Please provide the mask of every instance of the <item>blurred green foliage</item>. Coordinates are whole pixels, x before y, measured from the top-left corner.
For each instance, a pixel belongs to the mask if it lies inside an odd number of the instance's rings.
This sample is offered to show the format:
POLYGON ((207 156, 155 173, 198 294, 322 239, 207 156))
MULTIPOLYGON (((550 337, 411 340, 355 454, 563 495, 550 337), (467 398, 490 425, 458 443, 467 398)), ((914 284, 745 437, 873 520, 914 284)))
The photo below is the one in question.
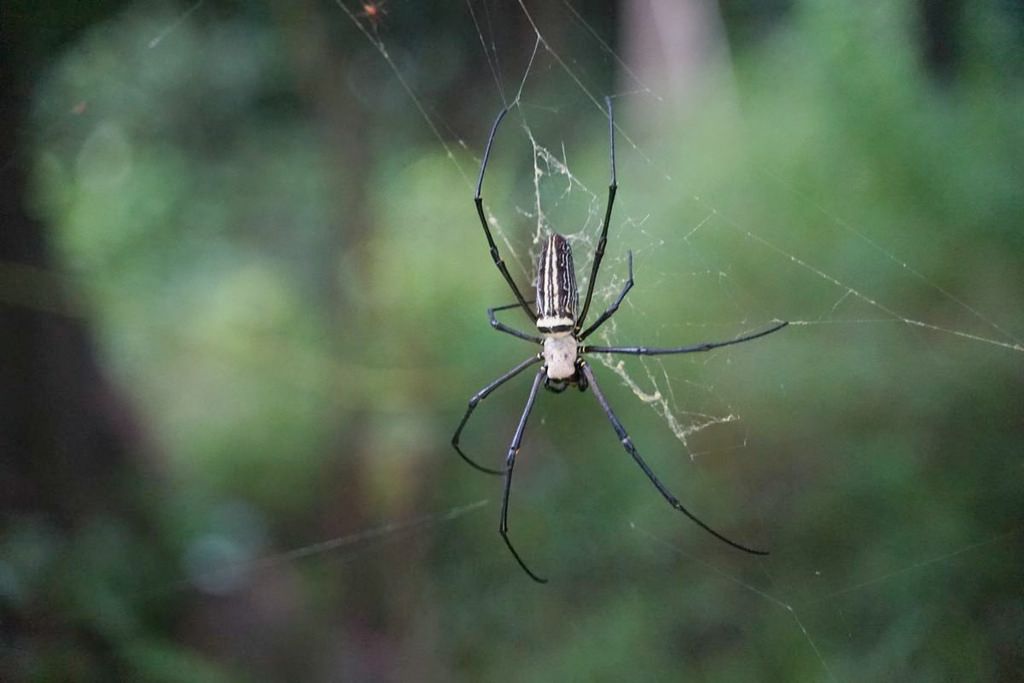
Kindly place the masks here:
MULTIPOLYGON (((542 589, 522 577, 495 534, 501 484, 459 463, 447 442, 470 394, 531 351, 488 329, 482 310, 509 298, 487 255, 472 208, 471 181, 499 93, 465 94, 455 115, 440 97, 485 68, 474 29, 451 29, 453 74, 417 65, 412 45, 434 44, 401 22, 412 5, 395 2, 378 34, 449 146, 443 149, 380 57, 340 10, 324 12, 337 52, 339 99, 309 97, 302 24, 253 12, 196 11, 183 20, 139 6, 91 31, 54 63, 36 98, 35 212, 49 224, 110 371, 141 417, 164 480, 152 498, 165 548, 157 553, 107 520, 68 540, 39 520, 19 520, 4 534, 0 582, 4 602, 51 600, 57 619, 96 624, 134 680, 877 680, 1011 680, 1023 670, 1024 601, 1020 595, 1021 441, 1024 182, 1020 37, 997 6, 966 3, 961 69, 951 83, 930 79, 916 49, 911 4, 800 3, 734 53, 734 68, 695 113, 651 107, 660 124, 647 136, 631 94, 615 98, 620 110, 620 199, 598 306, 623 282, 627 248, 636 254, 637 283, 609 338, 654 345, 728 337, 778 317, 798 323, 774 337, 706 356, 625 365, 644 390, 671 391, 674 414, 683 421, 740 416, 678 441, 664 420, 598 363, 602 384, 645 457, 694 512, 733 536, 774 551, 762 562, 723 548, 668 508, 625 456, 589 394, 542 395, 529 428, 513 488, 512 533, 524 554, 553 581, 542 589), (326 115, 315 106, 342 102, 361 127, 339 147, 326 115), (333 552, 259 561, 294 547, 356 535, 333 552), (448 520, 445 512, 485 498, 489 504, 448 520)), ((600 114, 542 51, 524 97, 523 114, 543 145, 567 144, 573 173, 602 201, 608 143, 600 114)), ((497 145, 485 192, 526 283, 533 193, 529 143, 512 120, 497 145)), ((529 383, 521 377, 484 403, 465 434, 466 447, 482 463, 500 463, 529 383)), ((20 642, 22 665, 34 680, 103 680, 72 642, 51 651, 20 642)), ((551 176, 542 190, 556 228, 579 233, 578 269, 595 230, 586 192, 561 199, 564 179, 551 176)), ((577 65, 593 85, 612 78, 607 58, 577 65)))

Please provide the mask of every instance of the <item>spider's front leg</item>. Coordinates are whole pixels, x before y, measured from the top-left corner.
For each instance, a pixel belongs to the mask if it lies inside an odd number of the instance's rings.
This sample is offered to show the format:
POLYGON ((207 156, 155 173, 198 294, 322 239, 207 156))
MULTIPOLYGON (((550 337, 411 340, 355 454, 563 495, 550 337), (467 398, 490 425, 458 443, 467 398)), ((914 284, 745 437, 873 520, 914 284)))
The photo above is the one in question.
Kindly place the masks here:
POLYGON ((611 169, 606 210, 598 242, 595 251, 588 286, 579 320, 585 321, 590 305, 600 267, 606 247, 608 231, 618 185, 617 180, 614 130, 615 130, 611 98, 605 97, 609 127, 610 155, 610 169, 611 169))
POLYGON ((492 126, 486 145, 481 164, 474 200, 478 216, 487 241, 490 256, 516 298, 517 303, 532 320, 536 321, 537 315, 531 310, 511 275, 500 254, 490 229, 490 225, 483 207, 482 191, 484 178, 492 147, 499 125, 509 110, 506 106, 498 115, 492 126))
MULTIPOLYGON (((614 302, 599 316, 597 320, 578 336, 578 340, 582 341, 616 313, 619 307, 634 284, 633 271, 633 259, 631 250, 627 252, 628 256, 628 278, 623 288, 614 302)), ((580 325, 585 321, 581 320, 580 325)))

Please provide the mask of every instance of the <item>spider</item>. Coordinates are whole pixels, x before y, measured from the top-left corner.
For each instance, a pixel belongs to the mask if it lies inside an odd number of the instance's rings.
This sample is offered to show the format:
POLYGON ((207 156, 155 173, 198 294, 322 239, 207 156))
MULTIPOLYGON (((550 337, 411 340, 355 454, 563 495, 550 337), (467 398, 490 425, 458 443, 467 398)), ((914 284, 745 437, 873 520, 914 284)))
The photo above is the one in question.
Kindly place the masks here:
POLYGON ((488 309, 490 324, 496 330, 539 345, 539 351, 487 385, 470 398, 467 409, 452 438, 452 446, 468 464, 482 472, 505 477, 498 531, 516 561, 529 577, 540 584, 547 581, 529 568, 512 544, 508 534, 508 511, 513 470, 526 425, 542 383, 546 389, 558 394, 573 385, 583 392, 589 387, 609 420, 622 445, 654 486, 670 505, 719 540, 739 550, 756 555, 768 554, 733 541, 713 529, 685 508, 659 479, 640 455, 624 427, 610 406, 584 356, 591 353, 649 356, 703 352, 764 337, 785 327, 789 322, 779 321, 765 329, 728 340, 666 348, 605 346, 585 344, 585 340, 614 314, 634 284, 632 254, 628 252, 628 279, 614 302, 588 326, 584 327, 606 246, 608 229, 617 190, 614 124, 611 100, 605 97, 609 130, 611 175, 605 212, 581 311, 570 244, 564 236, 552 233, 543 245, 536 271, 535 299, 527 301, 511 276, 495 244, 483 207, 481 192, 486 169, 497 130, 510 107, 503 108, 492 125, 483 156, 474 201, 493 261, 515 296, 515 303, 488 309), (498 470, 482 466, 467 456, 459 446, 460 435, 478 404, 502 385, 536 363, 542 363, 534 378, 526 403, 508 449, 504 469, 498 470), (495 313, 520 307, 535 324, 540 336, 518 330, 499 322, 495 313))

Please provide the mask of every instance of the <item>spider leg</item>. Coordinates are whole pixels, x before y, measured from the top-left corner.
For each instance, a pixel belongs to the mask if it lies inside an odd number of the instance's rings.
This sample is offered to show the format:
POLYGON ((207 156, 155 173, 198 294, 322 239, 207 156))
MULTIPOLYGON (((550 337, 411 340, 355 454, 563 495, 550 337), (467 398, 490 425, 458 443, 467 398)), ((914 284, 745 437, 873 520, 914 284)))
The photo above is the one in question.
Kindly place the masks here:
POLYGON ((526 368, 540 360, 539 354, 524 361, 486 386, 470 398, 467 409, 452 437, 451 443, 456 451, 469 465, 485 473, 496 475, 503 475, 504 471, 496 470, 479 465, 465 454, 459 447, 460 436, 464 428, 478 404, 491 393, 507 381, 516 376, 526 368))
POLYGON ((687 346, 664 348, 640 347, 615 347, 586 345, 581 347, 580 353, 605 353, 649 356, 675 354, 682 354, 707 351, 752 340, 768 335, 781 329, 789 324, 787 321, 781 321, 763 330, 754 333, 741 336, 730 340, 717 342, 706 342, 687 346))
POLYGON ((609 185, 606 212, 603 222, 600 237, 596 247, 590 276, 587 287, 587 291, 582 310, 578 318, 577 331, 585 321, 592 297, 598 273, 605 250, 608 230, 617 188, 615 152, 614 121, 610 97, 605 97, 607 107, 609 127, 611 176, 609 185))
POLYGON ((547 579, 540 577, 528 568, 515 549, 508 536, 508 509, 512 476, 516 455, 520 446, 527 421, 536 399, 540 385, 546 374, 546 367, 542 367, 538 372, 532 385, 527 402, 515 432, 507 454, 504 488, 501 509, 499 532, 510 551, 522 569, 535 581, 539 583, 546 583, 547 579))
POLYGON ((506 310, 519 307, 519 303, 514 303, 488 309, 487 313, 492 327, 497 330, 516 337, 539 344, 543 343, 543 340, 539 337, 525 333, 510 327, 498 321, 495 314, 500 311, 506 310))
POLYGON ((530 308, 511 276, 504 262, 500 256, 498 249, 491 233, 489 222, 486 217, 483 207, 481 192, 486 168, 497 129, 502 120, 509 111, 507 106, 498 115, 492 127, 487 141, 476 188, 474 200, 478 215, 487 240, 491 257, 495 265, 500 271, 516 298, 519 305, 533 321, 537 321, 537 316, 530 308))
POLYGON ((632 457, 652 483, 673 508, 681 512, 703 529, 718 539, 735 548, 748 553, 758 555, 768 555, 767 551, 753 549, 733 541, 713 529, 686 509, 656 476, 637 451, 624 427, 612 410, 598 384, 588 364, 581 362, 581 370, 588 380, 598 401, 612 425, 624 448, 632 457))
POLYGON ((628 278, 623 288, 614 302, 600 315, 598 319, 579 335, 578 339, 581 341, 595 331, 607 320, 615 314, 627 294, 634 285, 633 272, 633 263, 632 252, 628 251, 628 278))

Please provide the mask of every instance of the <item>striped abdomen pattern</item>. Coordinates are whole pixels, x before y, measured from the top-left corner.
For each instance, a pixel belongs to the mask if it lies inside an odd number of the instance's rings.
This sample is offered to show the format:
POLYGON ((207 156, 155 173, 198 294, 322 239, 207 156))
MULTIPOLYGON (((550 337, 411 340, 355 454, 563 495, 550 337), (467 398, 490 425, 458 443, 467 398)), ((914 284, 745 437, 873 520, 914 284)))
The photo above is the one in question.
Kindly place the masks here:
POLYGON ((575 324, 579 297, 576 282, 571 248, 565 237, 553 233, 547 240, 542 250, 538 264, 536 288, 537 325, 540 332, 569 332, 575 324))

